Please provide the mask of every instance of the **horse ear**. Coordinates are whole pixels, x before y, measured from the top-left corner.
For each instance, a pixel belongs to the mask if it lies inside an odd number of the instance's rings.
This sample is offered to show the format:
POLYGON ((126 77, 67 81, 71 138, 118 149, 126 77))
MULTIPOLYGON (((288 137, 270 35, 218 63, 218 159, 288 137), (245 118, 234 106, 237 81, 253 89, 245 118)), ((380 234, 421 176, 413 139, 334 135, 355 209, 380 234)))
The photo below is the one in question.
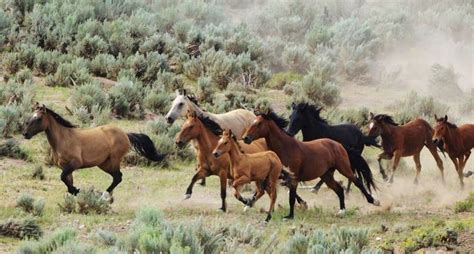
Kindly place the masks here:
POLYGON ((296 106, 295 102, 292 102, 291 105, 292 108, 295 108, 296 106))
POLYGON ((183 91, 183 95, 186 96, 187 92, 186 89, 181 90, 183 91))
POLYGON ((232 130, 230 129, 228 129, 228 136, 231 137, 232 137, 233 133, 232 135, 232 130))
POLYGON ((369 114, 370 120, 374 119, 374 114, 371 112, 369 112, 369 114))
POLYGON ((176 96, 180 95, 180 93, 179 89, 176 89, 175 92, 176 96))
POLYGON ((434 117, 437 122, 438 120, 438 118, 436 114, 434 114, 434 117))
POLYGON ((41 110, 45 113, 46 113, 46 109, 47 109, 45 105, 44 104, 41 106, 41 110))
POLYGON ((448 118, 447 114, 446 116, 445 114, 444 121, 445 122, 447 122, 448 118))

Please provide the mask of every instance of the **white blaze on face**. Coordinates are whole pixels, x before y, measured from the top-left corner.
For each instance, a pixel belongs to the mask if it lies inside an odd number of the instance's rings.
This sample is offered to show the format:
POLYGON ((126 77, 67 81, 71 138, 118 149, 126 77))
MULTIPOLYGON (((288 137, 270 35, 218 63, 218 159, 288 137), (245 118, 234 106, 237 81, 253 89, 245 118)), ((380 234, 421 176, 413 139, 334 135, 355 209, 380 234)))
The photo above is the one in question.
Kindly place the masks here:
POLYGON ((38 116, 38 113, 36 112, 35 112, 32 117, 35 118, 39 117, 38 116))
POLYGON ((369 129, 372 129, 374 127, 374 123, 372 121, 369 125, 369 129))

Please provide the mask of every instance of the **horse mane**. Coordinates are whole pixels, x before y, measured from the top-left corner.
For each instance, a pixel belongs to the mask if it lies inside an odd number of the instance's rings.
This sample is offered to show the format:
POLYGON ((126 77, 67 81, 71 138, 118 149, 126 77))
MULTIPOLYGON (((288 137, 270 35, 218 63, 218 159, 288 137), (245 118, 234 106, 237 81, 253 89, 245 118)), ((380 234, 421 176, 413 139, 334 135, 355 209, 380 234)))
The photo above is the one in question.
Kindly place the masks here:
POLYGON ((375 116, 374 119, 378 121, 382 121, 389 124, 396 126, 400 125, 399 124, 395 122, 391 116, 384 114, 379 114, 375 116))
POLYGON ((450 122, 446 122, 448 121, 444 122, 447 124, 449 128, 457 128, 457 125, 450 122))
POLYGON ((187 99, 188 99, 192 102, 198 106, 199 106, 197 98, 195 95, 185 95, 187 99))
POLYGON ((275 122, 277 126, 283 130, 287 127, 288 123, 288 120, 272 111, 270 111, 266 114, 262 113, 256 115, 260 115, 262 116, 266 119, 269 119, 275 122))
POLYGON ((214 121, 208 117, 200 116, 198 116, 198 119, 202 122, 204 126, 214 134, 218 136, 222 134, 223 131, 219 124, 218 124, 214 121))
POLYGON ((301 110, 305 110, 309 111, 310 114, 314 116, 316 121, 321 122, 325 124, 328 124, 327 120, 322 118, 320 115, 321 110, 322 112, 322 107, 319 107, 315 105, 307 103, 308 102, 302 102, 297 105, 297 109, 301 110))
POLYGON ((52 110, 48 108, 46 108, 47 113, 53 116, 54 119, 61 125, 67 128, 76 128, 77 126, 73 124, 69 121, 65 119, 61 116, 52 110))
POLYGON ((236 144, 238 148, 241 153, 245 153, 245 152, 242 148, 235 135, 233 134, 232 133, 232 138, 236 144))

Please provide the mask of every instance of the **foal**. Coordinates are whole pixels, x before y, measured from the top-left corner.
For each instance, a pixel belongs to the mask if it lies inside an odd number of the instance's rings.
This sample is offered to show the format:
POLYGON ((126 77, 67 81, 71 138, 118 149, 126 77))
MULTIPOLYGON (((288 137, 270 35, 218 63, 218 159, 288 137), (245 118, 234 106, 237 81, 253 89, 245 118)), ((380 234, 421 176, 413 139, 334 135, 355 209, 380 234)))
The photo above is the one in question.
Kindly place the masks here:
MULTIPOLYGON (((225 200, 226 196, 226 179, 232 179, 229 173, 230 167, 230 159, 228 155, 226 155, 216 158, 212 155, 212 151, 216 146, 218 142, 220 133, 222 135, 222 130, 219 125, 210 119, 205 117, 199 116, 194 112, 189 112, 187 115, 187 120, 183 125, 180 132, 176 135, 176 145, 181 148, 185 146, 189 141, 195 140, 197 144, 197 156, 198 164, 197 171, 193 177, 185 193, 185 200, 191 197, 194 184, 199 180, 211 175, 217 175, 220 179, 220 187, 222 203, 221 210, 226 212, 226 204, 225 200)), ((268 150, 264 139, 260 139, 255 144, 247 145, 242 143, 242 147, 246 153, 254 153, 268 150)))
POLYGON ((213 152, 214 157, 217 158, 225 154, 229 154, 231 168, 230 172, 234 180, 233 179, 234 196, 240 201, 246 205, 251 207, 266 191, 270 198, 270 206, 265 221, 268 222, 271 218, 271 214, 274 209, 274 205, 277 197, 277 182, 280 176, 282 169, 282 164, 277 155, 271 151, 267 151, 251 154, 245 154, 230 130, 225 130, 222 136, 213 152), (242 187, 250 182, 255 180, 256 184, 257 190, 252 199, 244 199, 240 193, 242 187))
POLYGON ((389 116, 384 114, 375 115, 370 112, 370 117, 371 121, 369 127, 369 135, 374 136, 380 135, 382 139, 382 145, 384 152, 379 155, 378 160, 380 171, 384 171, 381 164, 382 159, 388 160, 392 159, 392 171, 389 180, 390 184, 393 182, 394 174, 398 166, 401 157, 413 156, 416 166, 416 176, 414 182, 417 183, 421 169, 420 156, 421 151, 425 145, 426 146, 436 161, 436 162, 441 174, 442 180, 444 183, 444 170, 443 163, 437 152, 437 146, 432 142, 433 130, 429 123, 422 119, 416 119, 400 126, 389 116))
POLYGON ((113 189, 122 181, 122 174, 120 171, 120 163, 132 146, 140 156, 141 155, 152 161, 161 161, 166 156, 158 153, 153 143, 147 135, 136 133, 126 133, 119 128, 111 125, 105 125, 88 129, 79 129, 56 113, 44 106, 40 106, 37 102, 35 112, 28 121, 25 129, 22 134, 26 139, 30 139, 40 132, 44 131, 51 146, 55 163, 62 168, 61 179, 67 187, 69 193, 76 195, 80 190, 73 185, 73 178, 72 173, 77 169, 97 166, 112 176, 113 180, 112 184, 106 189, 111 197, 113 189))
POLYGON ((353 182, 361 191, 364 195, 369 203, 379 205, 379 201, 375 200, 366 190, 361 179, 356 177, 353 172, 352 167, 355 167, 355 172, 364 179, 368 188, 375 187, 371 172, 367 167, 361 167, 350 164, 349 156, 361 158, 361 156, 349 149, 347 150, 338 142, 328 139, 319 139, 306 142, 302 142, 292 137, 286 133, 284 129, 288 123, 287 121, 270 110, 267 114, 257 114, 257 118, 244 135, 244 141, 248 144, 257 139, 261 138, 265 138, 268 148, 276 153, 280 159, 283 165, 288 166, 290 170, 294 175, 294 179, 289 186, 290 190, 289 200, 290 208, 290 213, 284 219, 292 219, 294 216, 294 209, 297 193, 298 181, 309 181, 321 177, 328 187, 334 190, 339 199, 340 213, 344 213, 345 209, 344 191, 340 184, 334 178, 333 174, 335 169, 336 170, 353 182))
POLYGON ((442 140, 444 143, 445 148, 450 158, 453 162, 459 178, 460 182, 462 188, 464 188, 463 175, 463 171, 466 164, 471 154, 471 151, 474 147, 474 124, 464 124, 459 127, 449 122, 446 114, 444 118, 438 118, 435 114, 435 117, 437 124, 434 129, 433 140, 434 143, 438 143, 442 140))

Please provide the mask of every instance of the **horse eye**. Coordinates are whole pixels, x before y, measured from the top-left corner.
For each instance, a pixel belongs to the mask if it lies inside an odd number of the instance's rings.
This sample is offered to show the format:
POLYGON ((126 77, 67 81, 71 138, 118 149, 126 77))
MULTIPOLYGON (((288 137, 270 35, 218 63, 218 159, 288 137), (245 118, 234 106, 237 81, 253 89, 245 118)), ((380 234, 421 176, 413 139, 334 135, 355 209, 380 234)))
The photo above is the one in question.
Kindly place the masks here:
POLYGON ((181 107, 185 104, 181 102, 181 103, 178 104, 179 107, 181 107))

